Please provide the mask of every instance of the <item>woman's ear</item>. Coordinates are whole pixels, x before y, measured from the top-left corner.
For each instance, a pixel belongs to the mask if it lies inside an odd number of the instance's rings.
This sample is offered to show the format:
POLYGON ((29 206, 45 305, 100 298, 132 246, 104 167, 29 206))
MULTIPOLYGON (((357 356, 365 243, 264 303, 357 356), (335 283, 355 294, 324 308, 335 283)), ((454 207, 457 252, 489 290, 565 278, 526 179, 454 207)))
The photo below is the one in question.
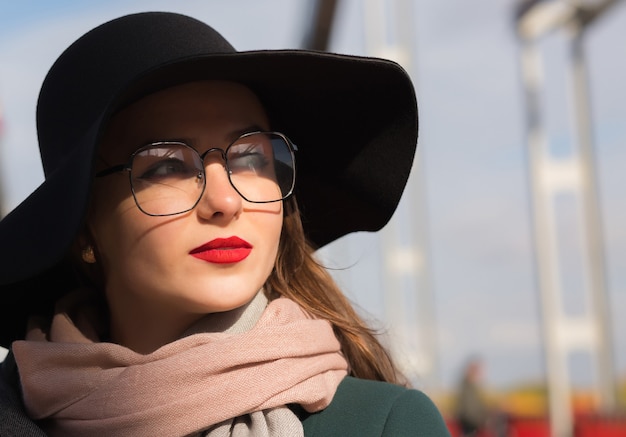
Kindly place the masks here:
POLYGON ((84 262, 88 264, 94 264, 97 262, 93 246, 91 245, 86 245, 81 251, 81 257, 84 262))
POLYGON ((70 250, 72 262, 80 276, 80 282, 84 285, 94 286, 98 289, 103 284, 102 280, 103 276, 101 263, 99 263, 99 259, 97 245, 89 229, 86 225, 85 228, 79 232, 72 245, 70 250))
POLYGON ((90 264, 94 264, 97 262, 96 253, 96 247, 94 241, 89 230, 85 228, 78 235, 74 244, 75 246, 74 251, 80 254, 80 259, 85 263, 90 264))

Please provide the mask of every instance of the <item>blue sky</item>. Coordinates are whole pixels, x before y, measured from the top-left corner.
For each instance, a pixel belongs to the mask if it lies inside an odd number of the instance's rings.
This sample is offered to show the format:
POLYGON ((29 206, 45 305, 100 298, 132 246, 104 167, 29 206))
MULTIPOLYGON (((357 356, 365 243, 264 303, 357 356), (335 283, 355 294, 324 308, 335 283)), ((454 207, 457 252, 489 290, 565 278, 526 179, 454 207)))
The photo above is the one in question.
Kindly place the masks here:
MULTIPOLYGON (((432 320, 426 338, 435 341, 435 371, 442 385, 451 387, 464 360, 470 354, 481 354, 487 365, 486 381, 500 387, 544 378, 544 368, 529 207, 530 202, 525 149, 525 109, 519 69, 519 46, 513 30, 512 0, 414 0, 407 18, 411 36, 410 49, 404 64, 415 80, 420 111, 419 169, 411 177, 409 188, 393 221, 382 233, 352 235, 324 249, 320 254, 353 300, 382 327, 389 329, 389 337, 401 355, 408 357, 426 329, 412 323, 416 320, 432 320), (406 241, 427 241, 418 263, 426 268, 432 303, 416 300, 415 285, 410 279, 399 279, 402 313, 389 313, 390 277, 385 274, 382 250, 390 245, 406 249, 406 241)), ((46 71, 63 49, 81 34, 104 21, 126 13, 145 10, 172 10, 195 16, 219 29, 239 50, 299 47, 308 8, 308 0, 190 0, 173 5, 172 1, 0 1, 0 102, 5 118, 5 131, 0 143, 0 176, 9 208, 27 196, 43 179, 38 157, 34 119, 37 93, 46 71)), ((620 85, 626 74, 626 60, 616 50, 626 38, 626 6, 623 1, 586 34, 596 152, 611 307, 616 366, 621 375, 626 374, 626 216, 626 122, 626 88, 620 85)), ((557 33, 543 41, 546 92, 544 98, 547 133, 552 149, 560 151, 574 147, 571 117, 571 97, 568 90, 566 36, 557 33)), ((365 38, 364 1, 346 0, 340 2, 331 50, 360 55, 376 54, 365 38)), ((577 311, 583 308, 575 256, 563 260, 563 270, 573 292, 566 296, 567 305, 577 311)), ((590 380, 585 360, 572 360, 572 374, 580 384, 590 380)), ((576 251, 572 216, 563 222, 568 254, 576 251)))

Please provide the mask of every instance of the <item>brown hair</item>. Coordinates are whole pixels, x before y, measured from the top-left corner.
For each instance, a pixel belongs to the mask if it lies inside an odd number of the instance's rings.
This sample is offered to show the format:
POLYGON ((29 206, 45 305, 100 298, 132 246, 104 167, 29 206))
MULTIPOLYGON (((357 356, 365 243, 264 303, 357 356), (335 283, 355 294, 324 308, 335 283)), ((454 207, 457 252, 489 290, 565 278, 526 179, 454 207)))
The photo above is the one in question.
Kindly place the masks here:
POLYGON ((395 365, 389 353, 377 338, 377 333, 366 324, 332 278, 328 271, 313 258, 314 249, 306 240, 296 201, 293 197, 284 202, 285 215, 279 250, 274 269, 267 281, 272 296, 280 295, 291 299, 296 302, 306 311, 314 317, 328 320, 332 325, 349 365, 350 374, 359 378, 384 381, 403 385, 407 385, 407 381, 395 365))

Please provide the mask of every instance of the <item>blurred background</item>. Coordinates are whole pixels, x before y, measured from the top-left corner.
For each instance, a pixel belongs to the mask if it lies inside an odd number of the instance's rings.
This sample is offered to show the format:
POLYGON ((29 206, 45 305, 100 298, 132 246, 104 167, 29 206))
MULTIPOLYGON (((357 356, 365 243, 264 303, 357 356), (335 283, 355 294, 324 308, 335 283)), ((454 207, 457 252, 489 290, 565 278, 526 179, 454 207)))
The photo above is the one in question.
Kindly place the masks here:
POLYGON ((452 421, 458 385, 467 360, 478 357, 483 365, 481 384, 491 407, 508 417, 553 420, 534 424, 537 435, 571 436, 580 415, 601 414, 614 419, 626 410, 626 88, 626 1, 403 0, 188 0, 176 3, 164 0, 110 0, 106 2, 70 0, 0 0, 0 214, 8 213, 43 181, 35 128, 36 99, 43 78, 58 55, 80 35, 103 22, 128 13, 151 10, 175 11, 191 15, 217 28, 238 50, 304 48, 394 59, 406 68, 416 85, 420 115, 419 151, 409 184, 394 218, 381 232, 350 235, 317 252, 363 315, 378 329, 414 385, 428 393, 452 421))

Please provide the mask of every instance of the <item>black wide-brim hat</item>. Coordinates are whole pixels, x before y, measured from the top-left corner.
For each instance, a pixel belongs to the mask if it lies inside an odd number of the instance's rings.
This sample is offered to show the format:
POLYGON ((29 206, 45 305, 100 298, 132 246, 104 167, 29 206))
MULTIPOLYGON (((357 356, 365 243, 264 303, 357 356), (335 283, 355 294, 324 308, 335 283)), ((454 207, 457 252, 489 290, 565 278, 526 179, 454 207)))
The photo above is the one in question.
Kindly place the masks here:
POLYGON ((263 50, 238 52, 214 29, 192 17, 166 12, 147 12, 128 15, 108 22, 88 32, 69 47, 52 66, 42 86, 37 106, 37 128, 45 180, 35 191, 0 222, 0 344, 5 345, 22 334, 26 317, 34 308, 49 304, 66 290, 55 290, 54 280, 32 287, 22 285, 57 268, 83 224, 92 181, 96 152, 100 137, 111 115, 122 106, 160 89, 194 80, 217 79, 240 82, 255 92, 268 112, 272 129, 285 133, 298 147, 296 158, 296 194, 306 235, 316 247, 321 247, 346 234, 357 231, 377 231, 387 223, 397 206, 409 175, 417 143, 418 121, 415 93, 410 78, 401 66, 389 60, 300 50, 263 50))

